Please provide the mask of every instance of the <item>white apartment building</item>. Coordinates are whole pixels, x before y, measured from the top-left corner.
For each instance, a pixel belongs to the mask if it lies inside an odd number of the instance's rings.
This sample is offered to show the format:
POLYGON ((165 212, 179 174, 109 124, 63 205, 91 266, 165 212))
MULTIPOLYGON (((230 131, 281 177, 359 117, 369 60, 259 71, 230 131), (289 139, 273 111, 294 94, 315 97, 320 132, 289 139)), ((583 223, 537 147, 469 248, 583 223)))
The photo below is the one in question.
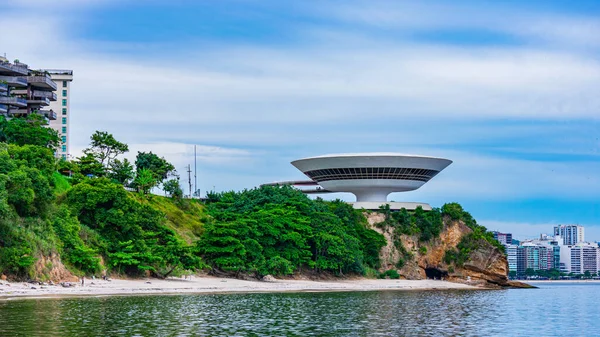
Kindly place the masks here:
POLYGON ((70 107, 71 87, 71 83, 73 80, 73 70, 68 70, 46 69, 44 71, 50 74, 51 79, 57 84, 57 90, 55 91, 57 99, 50 102, 50 109, 56 112, 57 116, 56 120, 50 120, 49 126, 58 132, 61 142, 56 152, 56 156, 64 159, 68 159, 70 154, 70 120, 71 112, 70 107))
POLYGON ((600 269, 600 247, 590 243, 580 243, 570 246, 560 246, 560 271, 567 273, 584 274, 587 270, 591 273, 597 273, 600 269))
POLYGON ((575 245, 578 243, 585 241, 584 232, 584 227, 579 225, 560 225, 554 227, 554 236, 559 236, 563 239, 562 245, 575 245))

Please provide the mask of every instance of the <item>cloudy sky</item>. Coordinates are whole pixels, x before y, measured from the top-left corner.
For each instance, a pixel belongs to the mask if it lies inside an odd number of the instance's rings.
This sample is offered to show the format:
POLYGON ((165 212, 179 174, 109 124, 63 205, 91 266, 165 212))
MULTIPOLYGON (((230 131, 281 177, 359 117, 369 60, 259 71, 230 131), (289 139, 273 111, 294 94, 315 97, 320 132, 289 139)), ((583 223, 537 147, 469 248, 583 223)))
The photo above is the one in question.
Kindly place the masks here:
MULTIPOLYGON (((587 240, 600 241, 600 2, 592 1, 501 1, 385 1, 371 0, 317 1, 241 0, 171 1, 83 0, 0 0, 0 49, 10 60, 17 58, 35 68, 62 68, 74 70, 71 100, 71 150, 76 156, 87 144, 94 130, 106 130, 130 145, 132 157, 140 150, 152 150, 173 162, 181 174, 193 160, 193 144, 198 149, 198 185, 201 190, 239 190, 272 181, 305 178, 289 162, 294 159, 321 154, 371 151, 421 154, 448 157, 455 162, 418 191, 391 195, 391 201, 425 201, 437 207, 448 201, 458 201, 489 229, 512 232, 519 238, 532 237, 564 222, 586 225, 587 240)), ((333 194, 326 197, 353 200, 352 194, 333 194)))

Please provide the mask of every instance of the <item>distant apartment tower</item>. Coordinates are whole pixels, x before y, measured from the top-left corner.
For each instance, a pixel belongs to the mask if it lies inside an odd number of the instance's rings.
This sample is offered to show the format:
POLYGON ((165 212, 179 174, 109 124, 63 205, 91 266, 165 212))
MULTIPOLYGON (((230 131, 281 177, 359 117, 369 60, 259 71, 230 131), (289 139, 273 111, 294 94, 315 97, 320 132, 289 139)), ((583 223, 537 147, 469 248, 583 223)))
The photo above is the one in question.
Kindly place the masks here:
POLYGON ((566 273, 583 274, 587 271, 591 273, 597 273, 600 269, 600 247, 589 243, 578 243, 577 245, 571 246, 562 246, 560 252, 560 257, 561 261, 560 266, 560 271, 566 273))
POLYGON ((511 245, 512 243, 512 234, 510 233, 503 233, 496 231, 491 232, 493 233, 494 238, 502 244, 505 245, 511 245))
POLYGON ((519 275, 523 275, 527 269, 538 270, 548 270, 554 267, 554 255, 552 247, 529 244, 527 245, 519 246, 517 249, 517 272, 519 275))
POLYGON ((57 112, 58 117, 54 120, 50 120, 49 126, 55 130, 59 135, 61 139, 61 143, 56 153, 57 157, 67 159, 70 154, 70 120, 71 112, 70 107, 71 87, 71 83, 73 80, 73 70, 65 70, 47 69, 43 71, 48 73, 53 81, 57 83, 57 88, 56 93, 57 99, 50 103, 50 109, 57 112))
POLYGON ((510 244, 512 245, 506 245, 506 249, 507 259, 509 267, 509 271, 513 271, 517 272, 517 263, 518 265, 517 256, 518 245, 514 245, 510 244))
POLYGON ((562 237, 562 245, 574 245, 581 242, 584 242, 584 227, 579 225, 560 225, 554 227, 554 235, 562 237))

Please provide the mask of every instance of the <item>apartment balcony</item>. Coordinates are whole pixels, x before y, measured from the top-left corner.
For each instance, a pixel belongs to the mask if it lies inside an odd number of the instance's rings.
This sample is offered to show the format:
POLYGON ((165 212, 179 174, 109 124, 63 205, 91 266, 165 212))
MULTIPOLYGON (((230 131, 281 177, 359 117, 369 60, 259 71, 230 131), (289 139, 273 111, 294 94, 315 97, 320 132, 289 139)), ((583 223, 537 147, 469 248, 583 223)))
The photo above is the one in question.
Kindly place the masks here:
POLYGON ((16 97, 0 96, 0 104, 5 104, 20 108, 23 107, 27 107, 27 100, 22 98, 16 97))
POLYGON ((8 114, 12 116, 24 116, 28 114, 29 112, 29 110, 27 109, 21 109, 9 108, 8 114))
POLYGON ((42 90, 49 91, 53 91, 57 90, 57 84, 51 79, 50 75, 44 74, 39 74, 41 75, 29 76, 28 75, 27 80, 31 86, 37 89, 42 90))
POLYGON ((51 91, 33 91, 33 92, 32 96, 35 98, 46 98, 50 101, 56 101, 57 99, 57 94, 51 91))
POLYGON ((31 99, 26 100, 28 105, 41 106, 47 106, 50 104, 50 100, 48 98, 42 97, 35 97, 31 99))
POLYGON ((0 92, 7 92, 8 90, 8 85, 4 83, 0 83, 0 92))
POLYGON ((22 63, 12 64, 8 62, 0 62, 0 75, 15 75, 17 76, 22 75, 27 76, 29 71, 27 65, 22 63))
POLYGON ((30 99, 36 99, 40 98, 43 99, 47 99, 50 101, 56 101, 57 99, 57 94, 51 91, 41 91, 37 90, 31 91, 31 95, 30 95, 28 90, 26 89, 13 89, 12 91, 11 89, 11 94, 28 96, 29 94, 30 99))
POLYGON ((50 120, 56 120, 57 118, 57 114, 52 110, 38 110, 37 113, 45 117, 50 120))
POLYGON ((0 104, 0 114, 6 114, 8 111, 8 106, 3 104, 0 104))
POLYGON ((9 87, 27 87, 28 82, 27 77, 9 76, 0 76, 0 81, 5 81, 9 87))

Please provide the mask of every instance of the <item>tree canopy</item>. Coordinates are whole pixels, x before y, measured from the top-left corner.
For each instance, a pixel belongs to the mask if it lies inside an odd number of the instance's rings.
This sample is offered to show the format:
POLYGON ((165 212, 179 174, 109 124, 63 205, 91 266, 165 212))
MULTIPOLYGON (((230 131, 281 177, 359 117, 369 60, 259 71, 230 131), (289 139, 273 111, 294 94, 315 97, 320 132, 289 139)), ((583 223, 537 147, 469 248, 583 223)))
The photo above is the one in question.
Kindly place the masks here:
POLYGON ((204 233, 198 242, 199 251, 205 260, 213 269, 238 273, 243 272, 264 275, 268 274, 285 275, 301 270, 327 271, 339 274, 350 272, 365 273, 367 268, 379 268, 379 251, 386 241, 382 235, 368 228, 365 218, 348 204, 341 201, 327 202, 320 199, 312 201, 301 192, 290 187, 264 187, 238 192, 213 193, 209 197, 208 211, 214 220, 208 223, 204 233))
POLYGON ((102 131, 97 131, 90 137, 91 139, 90 148, 84 150, 85 155, 89 154, 98 160, 103 167, 107 168, 111 166, 113 160, 119 155, 129 151, 127 144, 117 141, 112 134, 102 131))
POLYGON ((135 165, 137 169, 138 175, 141 170, 147 170, 151 172, 157 184, 160 184, 170 176, 175 176, 176 172, 175 167, 170 163, 163 157, 161 157, 151 152, 138 152, 136 158, 135 165))
POLYGON ((37 114, 30 114, 25 117, 14 118, 7 120, 4 116, 0 116, 0 142, 15 144, 20 146, 27 145, 34 145, 52 149, 56 149, 60 143, 60 138, 57 132, 51 128, 43 127, 47 125, 46 120, 41 116, 37 114))

